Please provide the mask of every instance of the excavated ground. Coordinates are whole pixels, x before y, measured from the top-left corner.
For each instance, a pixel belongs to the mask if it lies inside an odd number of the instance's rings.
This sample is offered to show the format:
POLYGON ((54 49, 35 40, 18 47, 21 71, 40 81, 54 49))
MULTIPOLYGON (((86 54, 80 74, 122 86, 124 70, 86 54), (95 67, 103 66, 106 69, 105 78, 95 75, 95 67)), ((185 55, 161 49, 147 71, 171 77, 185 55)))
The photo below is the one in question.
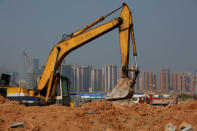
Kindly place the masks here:
POLYGON ((89 103, 85 104, 80 107, 75 107, 73 108, 56 105, 46 106, 34 106, 28 107, 21 105, 17 102, 7 100, 0 96, 0 130, 23 130, 44 131, 48 130, 52 131, 56 130, 79 131, 85 131, 90 130, 99 131, 108 130, 106 131, 121 130, 126 131, 128 130, 133 131, 137 130, 146 131, 159 131, 164 130, 165 126, 170 122, 178 127, 183 121, 189 123, 197 131, 197 101, 192 101, 175 105, 169 105, 165 107, 159 106, 153 106, 145 104, 134 104, 123 106, 109 102, 99 102, 89 103), (10 128, 11 125, 17 122, 25 122, 25 127, 10 128))

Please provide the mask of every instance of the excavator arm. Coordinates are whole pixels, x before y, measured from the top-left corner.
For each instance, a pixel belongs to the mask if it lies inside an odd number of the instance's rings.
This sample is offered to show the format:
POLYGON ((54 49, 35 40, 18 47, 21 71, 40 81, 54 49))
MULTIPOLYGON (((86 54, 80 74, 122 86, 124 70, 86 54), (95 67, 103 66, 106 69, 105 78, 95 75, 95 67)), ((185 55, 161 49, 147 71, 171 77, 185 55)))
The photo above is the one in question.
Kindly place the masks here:
POLYGON ((120 100, 129 99, 133 96, 134 92, 133 86, 135 85, 135 81, 139 73, 139 70, 138 70, 136 58, 137 54, 135 40, 133 26, 132 16, 130 11, 128 7, 123 2, 123 8, 121 13, 120 16, 123 20, 122 24, 119 27, 120 46, 121 58, 121 75, 120 79, 113 90, 111 91, 113 92, 108 93, 108 100, 120 100), (136 65, 135 65, 134 69, 128 67, 129 63, 130 36, 131 34, 133 50, 133 55, 135 58, 136 65), (130 71, 133 72, 132 78, 129 78, 128 72, 130 71))
MULTIPOLYGON (((121 78, 126 78, 130 81, 128 77, 128 71, 129 55, 130 35, 131 33, 131 37, 134 34, 129 32, 131 32, 133 27, 132 24, 131 12, 126 4, 123 4, 122 9, 123 7, 120 17, 114 19, 106 23, 92 29, 90 29, 91 27, 100 22, 104 20, 108 15, 109 15, 114 12, 114 11, 109 14, 106 16, 103 16, 98 19, 94 22, 88 25, 84 28, 71 34, 65 39, 64 39, 54 46, 52 50, 51 51, 45 66, 42 76, 37 85, 37 88, 40 93, 39 95, 45 96, 45 102, 47 103, 49 99, 51 92, 55 92, 50 88, 52 88, 54 76, 61 64, 64 58, 72 51, 99 37, 112 30, 119 27, 120 35, 120 44, 121 54, 122 74, 121 78)), ((134 47, 134 51, 136 54, 136 51, 134 47)), ((135 48, 135 43, 133 43, 133 44, 135 48)), ((120 9, 119 7, 117 10, 120 9)), ((132 87, 130 86, 131 87, 126 87, 128 88, 132 87)))

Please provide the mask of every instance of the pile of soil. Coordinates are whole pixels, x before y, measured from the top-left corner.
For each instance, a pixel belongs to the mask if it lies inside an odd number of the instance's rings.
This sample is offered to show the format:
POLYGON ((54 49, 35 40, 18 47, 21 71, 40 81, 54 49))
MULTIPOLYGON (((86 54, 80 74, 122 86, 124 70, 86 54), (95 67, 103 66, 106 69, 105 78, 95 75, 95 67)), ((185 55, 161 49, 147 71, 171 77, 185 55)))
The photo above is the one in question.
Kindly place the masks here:
MULTIPOLYGON (((98 102, 88 103, 81 106, 72 108, 58 105, 42 106, 31 106, 27 107, 16 102, 7 101, 0 104, 0 130, 12 130, 10 126, 15 123, 22 122, 26 123, 24 127, 18 127, 14 129, 15 130, 31 130, 35 131, 56 130, 80 131, 95 130, 105 130, 109 131, 118 130, 139 130, 144 131, 148 130, 155 131, 164 130, 165 126, 170 122, 178 127, 182 122, 186 122, 190 124, 197 131, 197 120, 196 122, 197 114, 197 101, 193 101, 174 105, 169 105, 165 107, 159 106, 153 106, 145 104, 136 104, 124 105, 124 106, 110 102, 98 102)), ((0 97, 0 101, 5 98, 0 97)))

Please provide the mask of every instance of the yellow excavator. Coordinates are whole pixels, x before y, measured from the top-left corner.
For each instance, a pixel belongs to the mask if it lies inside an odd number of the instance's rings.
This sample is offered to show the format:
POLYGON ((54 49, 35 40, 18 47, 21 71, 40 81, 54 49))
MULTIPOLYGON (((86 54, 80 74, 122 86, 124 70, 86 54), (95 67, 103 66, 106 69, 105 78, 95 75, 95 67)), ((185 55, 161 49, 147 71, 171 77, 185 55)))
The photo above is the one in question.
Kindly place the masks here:
POLYGON ((111 31, 116 28, 120 29, 119 30, 120 45, 121 59, 121 74, 120 79, 117 84, 115 88, 108 95, 107 100, 117 100, 130 99, 134 92, 134 86, 136 78, 139 72, 137 65, 136 57, 137 55, 134 34, 133 25, 131 13, 126 3, 123 3, 121 7, 115 10, 104 16, 102 16, 92 23, 81 29, 73 33, 66 35, 66 34, 62 36, 62 40, 53 47, 50 53, 47 61, 42 75, 37 85, 36 90, 29 91, 29 95, 35 97, 39 99, 37 103, 48 104, 54 103, 57 96, 56 88, 58 88, 64 92, 66 92, 64 96, 64 100, 69 104, 69 88, 68 90, 70 84, 69 80, 64 77, 61 77, 57 72, 62 62, 67 55, 71 52, 78 48, 99 37, 111 31), (120 9, 122 9, 120 16, 108 22, 93 28, 96 24, 102 21, 113 13, 120 9), (129 62, 130 36, 132 40, 133 50, 133 54, 135 58, 136 63, 134 68, 128 68, 129 62), (128 76, 130 71, 133 72, 133 76, 128 76))

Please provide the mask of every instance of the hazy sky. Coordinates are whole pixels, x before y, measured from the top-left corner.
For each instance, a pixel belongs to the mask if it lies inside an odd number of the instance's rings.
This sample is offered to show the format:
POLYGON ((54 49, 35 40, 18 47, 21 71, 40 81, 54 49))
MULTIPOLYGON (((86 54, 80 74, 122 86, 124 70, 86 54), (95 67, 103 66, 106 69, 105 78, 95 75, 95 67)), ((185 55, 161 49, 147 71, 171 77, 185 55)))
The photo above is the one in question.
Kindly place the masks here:
MULTIPOLYGON (((62 34, 66 33, 70 33, 79 29, 90 23, 100 16, 104 15, 121 6, 122 0, 30 0, 0 0, 0 68, 5 67, 9 70, 14 71, 23 71, 24 63, 23 51, 26 51, 31 58, 39 58, 41 63, 44 65, 51 49, 61 38, 62 34)), ((167 67, 173 71, 187 71, 194 72, 197 67, 197 61, 196 57, 197 51, 197 0, 127 0, 126 2, 130 8, 133 14, 134 28, 139 61, 141 69, 158 72, 161 67, 167 67)), ((101 66, 105 64, 115 64, 120 65, 120 55, 118 29, 115 30, 99 38, 72 52, 65 60, 69 63, 74 63, 82 65, 86 65, 101 66)), ((105 21, 105 22, 119 16, 119 11, 105 21)), ((134 57, 130 57, 131 62, 134 57)))

